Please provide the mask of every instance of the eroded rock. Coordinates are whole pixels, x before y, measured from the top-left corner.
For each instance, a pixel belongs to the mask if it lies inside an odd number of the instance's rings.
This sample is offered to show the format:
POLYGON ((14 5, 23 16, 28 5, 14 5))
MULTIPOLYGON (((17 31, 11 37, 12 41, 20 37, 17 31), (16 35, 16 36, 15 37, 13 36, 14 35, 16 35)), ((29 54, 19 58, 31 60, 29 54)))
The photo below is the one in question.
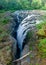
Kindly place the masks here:
MULTIPOLYGON (((2 42, 0 42, 0 65, 8 65, 6 64, 10 65, 12 62, 11 63, 12 59, 12 45, 15 43, 16 44, 16 42, 11 36, 7 36, 9 37, 5 38, 6 41, 2 42)), ((16 50, 16 46, 15 44, 15 52, 16 50)))

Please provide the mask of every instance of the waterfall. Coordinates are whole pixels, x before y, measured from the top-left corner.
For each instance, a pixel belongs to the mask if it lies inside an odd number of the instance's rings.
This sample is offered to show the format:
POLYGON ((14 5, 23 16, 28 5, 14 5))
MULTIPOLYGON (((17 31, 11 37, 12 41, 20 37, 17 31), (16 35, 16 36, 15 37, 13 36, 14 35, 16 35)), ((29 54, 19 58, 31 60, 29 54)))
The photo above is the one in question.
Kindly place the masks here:
MULTIPOLYGON (((20 22, 19 20, 19 24, 20 25, 16 24, 17 28, 16 33, 17 47, 17 49, 16 58, 20 58, 23 48, 23 44, 24 40, 26 37, 27 33, 35 28, 36 24, 39 24, 40 22, 41 21, 36 18, 40 16, 41 15, 37 15, 34 14, 30 15, 29 15, 25 18, 23 18, 25 19, 20 22)), ((11 33, 13 34, 14 33, 15 35, 15 32, 11 33)), ((19 19, 17 15, 18 21, 19 19)), ((14 31, 16 29, 15 27, 14 31)), ((13 37, 14 37, 14 36, 13 35, 13 37)))
MULTIPOLYGON (((17 30, 17 38, 18 46, 20 50, 20 53, 21 53, 23 49, 23 45, 24 39, 25 39, 28 32, 28 31, 33 30, 33 29, 35 26, 35 25, 40 23, 36 18, 40 15, 28 15, 20 24, 17 30)), ((21 55, 22 54, 20 54, 20 55, 21 55)))

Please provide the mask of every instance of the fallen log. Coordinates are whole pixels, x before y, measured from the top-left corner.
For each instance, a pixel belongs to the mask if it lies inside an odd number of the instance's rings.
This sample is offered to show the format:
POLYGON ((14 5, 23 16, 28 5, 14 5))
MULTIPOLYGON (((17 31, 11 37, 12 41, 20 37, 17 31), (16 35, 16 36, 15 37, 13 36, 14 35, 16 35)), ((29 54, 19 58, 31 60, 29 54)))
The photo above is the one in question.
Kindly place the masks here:
POLYGON ((28 52, 26 55, 25 55, 18 59, 13 61, 13 62, 17 62, 20 61, 29 55, 31 55, 29 54, 33 51, 28 52))

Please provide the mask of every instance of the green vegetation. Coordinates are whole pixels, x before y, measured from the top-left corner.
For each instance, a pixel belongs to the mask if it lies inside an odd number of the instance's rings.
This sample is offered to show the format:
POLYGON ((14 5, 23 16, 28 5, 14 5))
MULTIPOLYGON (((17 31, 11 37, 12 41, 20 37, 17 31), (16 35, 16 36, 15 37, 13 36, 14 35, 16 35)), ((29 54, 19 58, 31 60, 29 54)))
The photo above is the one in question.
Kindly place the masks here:
POLYGON ((9 22, 10 18, 10 15, 9 17, 8 13, 4 12, 5 13, 0 13, 0 40, 1 42, 5 35, 6 36, 7 36, 9 31, 8 32, 7 27, 5 27, 10 21, 9 22))
MULTIPOLYGON (((9 31, 8 30, 6 31, 7 27, 5 27, 6 24, 9 23, 9 19, 11 17, 7 16, 7 14, 9 15, 8 13, 5 13, 6 11, 9 11, 12 12, 17 10, 34 10, 37 9, 37 10, 40 9, 40 10, 46 10, 46 0, 0 0, 0 43, 2 40, 4 41, 4 37, 8 35, 7 33, 9 33, 9 31), (5 29, 4 28, 5 28, 5 29)), ((38 39, 39 42, 38 43, 36 43, 37 44, 37 48, 38 48, 38 53, 41 56, 41 58, 46 58, 46 38, 44 38, 42 39, 42 38, 38 39)), ((40 34, 40 35, 42 34, 42 35, 46 35, 44 31, 44 29, 46 25, 46 21, 42 22, 40 24, 37 25, 36 26, 38 30, 38 34, 40 34)), ((28 34, 27 34, 27 39, 26 40, 27 42, 30 42, 31 45, 30 45, 30 50, 32 50, 33 51, 33 45, 35 45, 35 42, 32 39, 34 39, 32 38, 33 33, 32 32, 28 32, 28 34), (29 39, 27 40, 27 39, 29 39), (30 41, 31 41, 31 42, 30 41), (32 41, 33 41, 33 42, 32 41)), ((10 65, 11 62, 8 64, 7 65, 10 65)), ((32 55, 29 56, 32 58, 32 55)), ((9 50, 9 46, 7 50, 9 50)), ((35 64, 38 65, 38 63, 35 64)), ((31 63, 30 65, 32 65, 31 63)))
POLYGON ((36 26, 38 30, 37 35, 38 33, 39 39, 37 40, 39 40, 38 44, 37 44, 39 52, 38 52, 41 57, 42 58, 46 58, 46 21, 44 22, 43 22, 39 24, 36 26))
POLYGON ((46 21, 45 21, 41 22, 41 23, 36 25, 37 29, 41 29, 45 24, 46 26, 46 21))
POLYGON ((0 0, 0 10, 2 10, 4 11, 0 11, 1 12, 3 12, 9 10, 17 10, 28 9, 28 10, 35 9, 42 9, 46 10, 46 0, 0 0))
POLYGON ((46 58, 46 37, 45 39, 41 39, 39 43, 38 42, 39 54, 40 54, 42 58, 46 58))
MULTIPOLYGON (((41 59, 42 60, 43 58, 44 62, 43 60, 42 62, 41 60, 41 64, 38 62, 37 61, 35 65, 43 65, 42 64, 43 61, 43 64, 45 63, 46 64, 45 62, 44 61, 45 61, 44 59, 46 59, 46 20, 44 20, 44 21, 40 23, 37 25, 36 26, 38 30, 36 33, 38 37, 36 41, 37 42, 32 43, 34 44, 32 45, 31 41, 30 44, 30 50, 33 51, 34 51, 33 49, 33 45, 34 45, 36 49, 35 51, 37 51, 36 53, 37 55, 33 58, 37 59, 41 59)), ((33 57, 31 53, 30 56, 31 60, 33 57)), ((31 33, 29 36, 32 35, 31 33)), ((32 42, 33 42, 33 41, 32 40, 32 42)), ((33 61, 34 61, 34 60, 33 59, 33 61)), ((31 64, 30 63, 30 65, 31 65, 31 64)))
POLYGON ((4 25, 8 23, 10 21, 8 19, 4 19, 0 22, 2 26, 3 25, 4 25))

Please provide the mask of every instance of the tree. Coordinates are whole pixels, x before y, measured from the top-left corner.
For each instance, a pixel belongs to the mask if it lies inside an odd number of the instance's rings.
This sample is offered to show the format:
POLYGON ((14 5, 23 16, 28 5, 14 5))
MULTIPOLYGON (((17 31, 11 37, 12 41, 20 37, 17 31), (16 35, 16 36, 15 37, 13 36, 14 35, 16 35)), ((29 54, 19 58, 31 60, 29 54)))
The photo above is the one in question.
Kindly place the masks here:
POLYGON ((42 0, 32 0, 31 7, 34 9, 38 9, 42 7, 42 0))

